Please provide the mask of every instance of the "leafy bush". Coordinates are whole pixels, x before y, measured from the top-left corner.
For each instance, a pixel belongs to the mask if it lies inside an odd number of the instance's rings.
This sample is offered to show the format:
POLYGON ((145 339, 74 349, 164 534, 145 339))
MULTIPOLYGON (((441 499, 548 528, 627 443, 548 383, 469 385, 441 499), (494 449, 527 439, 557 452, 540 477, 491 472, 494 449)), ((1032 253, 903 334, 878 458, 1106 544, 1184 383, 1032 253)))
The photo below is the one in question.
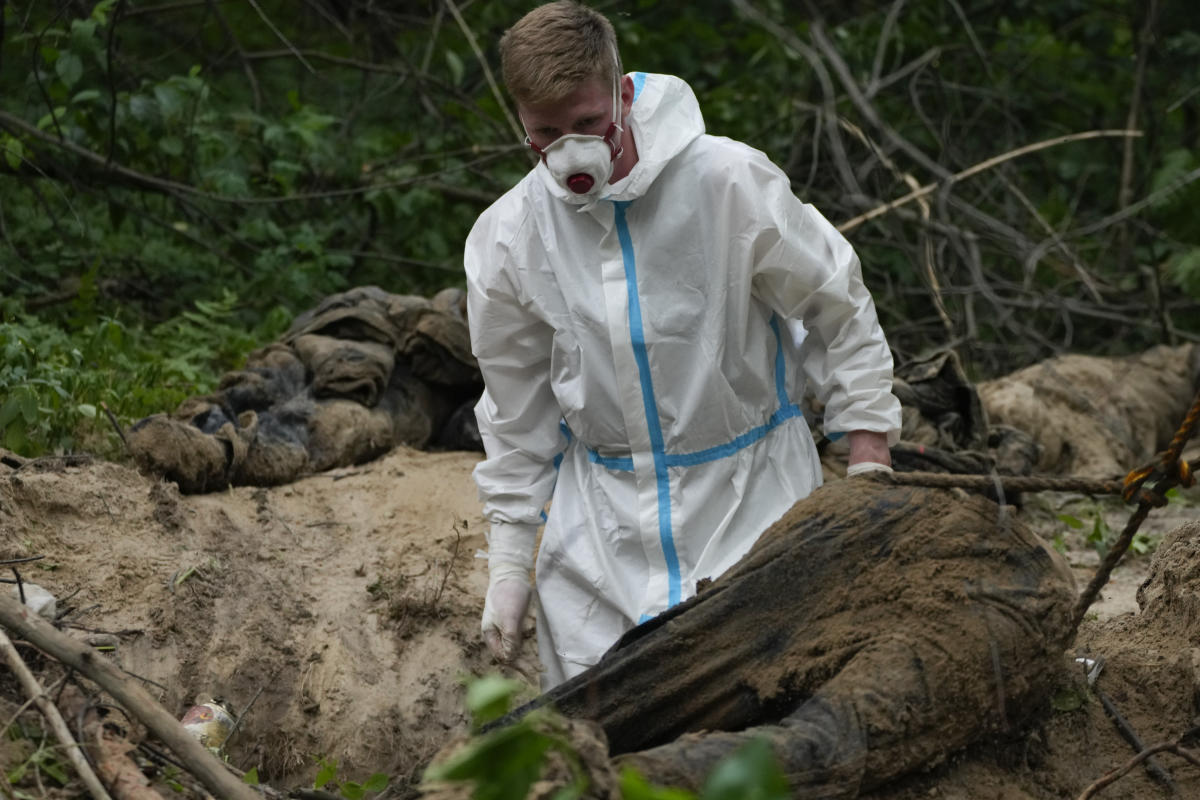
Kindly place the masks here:
POLYGON ((19 313, 0 318, 0 446, 31 456, 84 449, 106 457, 118 457, 120 442, 101 409, 107 407, 122 426, 149 414, 173 409, 186 397, 211 391, 217 374, 237 366, 251 349, 281 333, 290 318, 278 309, 250 332, 232 322, 238 300, 228 291, 218 302, 197 301, 196 308, 149 329, 113 317, 82 314, 73 328, 65 328, 19 313))

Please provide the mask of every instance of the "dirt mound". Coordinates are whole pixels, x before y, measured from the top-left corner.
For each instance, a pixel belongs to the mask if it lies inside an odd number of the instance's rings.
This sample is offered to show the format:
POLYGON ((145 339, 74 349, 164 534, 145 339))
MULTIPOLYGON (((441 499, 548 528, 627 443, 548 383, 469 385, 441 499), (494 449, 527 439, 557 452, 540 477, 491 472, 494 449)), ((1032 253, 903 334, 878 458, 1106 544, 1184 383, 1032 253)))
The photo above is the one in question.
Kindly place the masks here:
MULTIPOLYGON (((469 453, 430 454, 402 448, 369 465, 328 473, 270 490, 246 487, 206 496, 181 496, 174 484, 153 481, 128 468, 108 463, 77 467, 50 460, 28 462, 21 470, 0 466, 0 559, 44 555, 46 559, 21 568, 23 578, 46 587, 78 611, 65 617, 79 636, 111 631, 118 665, 143 678, 168 710, 179 715, 200 698, 223 697, 237 711, 258 697, 229 749, 231 763, 245 770, 256 765, 263 780, 285 786, 312 781, 318 759, 336 759, 343 779, 383 770, 403 781, 466 722, 460 679, 492 668, 477 631, 486 575, 473 553, 485 543, 470 473, 479 456, 469 453)), ((0 717, 16 709, 0 699, 0 717)))

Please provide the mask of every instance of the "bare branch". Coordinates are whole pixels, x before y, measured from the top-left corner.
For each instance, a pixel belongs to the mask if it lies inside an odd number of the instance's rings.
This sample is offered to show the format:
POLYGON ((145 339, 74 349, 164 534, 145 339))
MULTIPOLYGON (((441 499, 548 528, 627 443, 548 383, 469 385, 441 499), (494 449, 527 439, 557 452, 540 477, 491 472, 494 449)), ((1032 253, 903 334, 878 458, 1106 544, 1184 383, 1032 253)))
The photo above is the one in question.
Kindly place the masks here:
POLYGON ((776 37, 784 46, 797 52, 810 64, 821 86, 823 98, 823 120, 826 134, 833 152, 834 165, 846 190, 858 195, 864 194, 851 166, 839 131, 835 89, 828 72, 818 53, 792 33, 768 17, 747 0, 732 0, 735 8, 776 37))
POLYGON ((444 0, 445 5, 453 16, 467 40, 483 71, 486 80, 511 129, 518 140, 523 140, 525 136, 523 128, 517 121, 509 107, 495 79, 484 55, 478 44, 475 36, 464 20, 454 0, 444 0))
POLYGON ((830 62, 844 89, 855 106, 867 121, 882 133, 887 140, 929 171, 943 178, 949 177, 949 171, 902 137, 881 118, 859 88, 845 62, 826 36, 822 22, 818 18, 811 23, 811 34, 814 42, 821 54, 830 62))
POLYGON ((871 97, 880 89, 880 77, 887 45, 894 31, 899 15, 905 4, 906 0, 894 0, 885 18, 877 45, 871 75, 866 88, 866 96, 871 97))
POLYGON ((308 63, 300 52, 284 35, 265 14, 256 0, 247 0, 263 21, 283 44, 289 49, 311 74, 316 74, 315 69, 308 63))
POLYGON ((36 705, 48 722, 51 729, 62 746, 67 758, 95 800, 112 800, 98 779, 85 758, 80 744, 75 740, 57 708, 48 698, 36 678, 28 668, 2 628, 0 628, 0 651, 4 656, 12 672, 18 679, 30 700, 36 705))
MULTIPOLYGON (((1090 139, 1106 137, 1136 137, 1142 135, 1141 131, 1127 130, 1096 130, 1070 134, 1026 145, 985 160, 936 182, 930 183, 895 200, 877 207, 866 213, 841 223, 837 229, 844 233, 893 209, 925 196, 942 187, 949 186, 1005 162, 1027 154, 1063 144, 1090 139)), ((1177 181, 1150 196, 1155 197, 1177 189, 1184 184, 1177 181)), ((1191 180, 1200 177, 1200 169, 1188 174, 1195 175, 1191 180)))
POLYGON ((208 0, 209 7, 234 48, 245 73, 252 92, 254 107, 255 112, 261 111, 262 103, 261 91, 254 71, 247 58, 246 54, 228 21, 215 0, 208 0))

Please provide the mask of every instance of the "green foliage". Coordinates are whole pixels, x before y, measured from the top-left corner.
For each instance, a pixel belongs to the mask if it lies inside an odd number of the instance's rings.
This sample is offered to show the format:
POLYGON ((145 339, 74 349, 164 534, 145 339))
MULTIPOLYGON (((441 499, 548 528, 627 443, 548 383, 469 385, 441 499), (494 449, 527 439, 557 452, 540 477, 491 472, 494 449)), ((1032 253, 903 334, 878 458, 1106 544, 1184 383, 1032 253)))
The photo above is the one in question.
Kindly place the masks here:
POLYGON ((32 455, 87 449, 106 455, 115 455, 119 444, 100 408, 105 405, 124 425, 149 414, 174 408, 187 396, 213 390, 214 376, 237 365, 257 343, 273 338, 287 325, 287 315, 280 310, 269 313, 257 329, 247 330, 233 322, 238 299, 228 291, 217 301, 197 301, 195 308, 148 329, 99 314, 82 302, 70 328, 22 315, 0 317, 0 446, 32 455))
POLYGON ((339 779, 337 760, 321 758, 318 762, 318 772, 314 780, 313 788, 327 790, 332 789, 337 795, 345 800, 362 800, 368 795, 378 794, 386 789, 390 781, 389 777, 383 773, 374 773, 365 781, 360 783, 355 781, 343 781, 339 779))
POLYGON ((11 763, 3 766, 6 785, 13 787, 13 797, 19 800, 33 800, 44 793, 44 788, 37 796, 26 792, 21 788, 43 787, 48 778, 59 786, 66 786, 70 779, 66 759, 48 731, 44 731, 14 722, 5 730, 7 740, 14 743, 8 753, 19 754, 11 763))
MULTIPOLYGON (((577 754, 563 734, 563 719, 542 707, 505 726, 483 733, 479 730, 506 714, 522 684, 495 675, 468 682, 466 702, 476 735, 446 760, 429 766, 424 777, 425 783, 450 782, 472 782, 474 800, 522 800, 539 777, 548 753, 558 752, 571 769, 573 780, 554 796, 559 800, 581 797, 588 784, 577 754)), ((752 740, 715 766, 699 796, 684 789, 656 786, 635 770, 626 767, 620 775, 621 796, 626 800, 786 800, 792 796, 786 780, 766 740, 752 740)))
MULTIPOLYGON (((1059 514, 1057 519, 1080 533, 1086 531, 1084 542, 1096 551, 1100 559, 1104 559, 1118 538, 1119 533, 1111 529, 1105 518, 1102 506, 1094 506, 1087 510, 1090 517, 1090 525, 1071 514, 1059 514)), ((1152 553, 1157 544, 1156 539, 1147 533, 1139 531, 1135 533, 1128 550, 1137 555, 1146 555, 1152 553)), ((1058 548, 1059 539, 1056 537, 1054 545, 1058 548)))
MULTIPOLYGON (((553 750, 563 754, 571 768, 576 780, 560 794, 561 800, 579 797, 586 786, 586 777, 578 766, 578 759, 561 732, 561 722, 549 712, 538 709, 512 724, 478 735, 447 760, 430 766, 423 779, 430 782, 474 782, 474 800, 513 800, 526 797, 530 786, 538 779, 547 753, 553 750)), ((496 676, 490 676, 468 683, 466 702, 475 732, 505 714, 522 684, 496 676)))

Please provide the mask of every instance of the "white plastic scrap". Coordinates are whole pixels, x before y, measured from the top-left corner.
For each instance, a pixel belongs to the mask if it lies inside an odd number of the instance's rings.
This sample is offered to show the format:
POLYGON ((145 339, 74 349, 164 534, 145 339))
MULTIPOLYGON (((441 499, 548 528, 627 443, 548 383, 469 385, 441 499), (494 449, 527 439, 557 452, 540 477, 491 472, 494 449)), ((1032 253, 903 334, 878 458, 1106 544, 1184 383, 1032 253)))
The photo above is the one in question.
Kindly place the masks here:
POLYGON ((25 605, 31 608, 35 613, 49 620, 55 619, 57 611, 57 602, 55 597, 51 592, 36 584, 23 581, 21 588, 14 584, 11 588, 11 595, 19 600, 23 589, 25 600, 25 605))

